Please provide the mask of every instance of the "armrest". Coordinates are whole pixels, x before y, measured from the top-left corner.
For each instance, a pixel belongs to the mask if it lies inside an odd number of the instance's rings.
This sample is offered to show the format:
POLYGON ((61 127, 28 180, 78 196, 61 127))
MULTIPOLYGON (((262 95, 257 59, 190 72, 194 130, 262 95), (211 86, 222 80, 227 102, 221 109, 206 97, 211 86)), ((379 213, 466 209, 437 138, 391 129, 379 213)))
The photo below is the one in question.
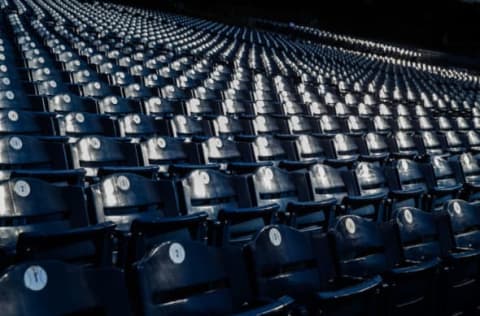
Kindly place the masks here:
POLYGON ((416 188, 418 189, 406 190, 392 190, 390 191, 390 195, 394 198, 403 199, 414 198, 419 196, 424 193, 424 190, 421 188, 416 188))
POLYGON ((476 183, 466 182, 465 181, 464 186, 467 190, 476 191, 480 191, 480 183, 476 183))
POLYGON ((360 155, 359 159, 363 161, 370 162, 375 162, 381 160, 386 160, 389 156, 388 154, 370 155, 362 155, 364 154, 360 155))
POLYGON ((409 259, 405 259, 404 262, 405 263, 411 265, 419 264, 423 262, 422 261, 409 259))
POLYGON ((417 263, 412 264, 414 265, 409 265, 392 269, 390 272, 394 275, 410 275, 419 273, 427 271, 434 269, 439 266, 440 262, 440 259, 436 258, 431 260, 423 262, 417 263))
POLYGON ((362 196, 347 196, 345 199, 347 203, 347 204, 354 205, 363 205, 383 200, 387 197, 387 193, 376 193, 378 194, 374 194, 362 196))
POLYGON ((285 169, 289 171, 293 170, 297 170, 307 168, 313 165, 319 161, 316 159, 310 159, 312 160, 302 161, 283 160, 279 162, 279 167, 285 169))
POLYGON ((451 187, 437 187, 437 186, 432 188, 432 192, 435 194, 447 194, 452 193, 461 189, 462 187, 461 183, 456 185, 451 187))
POLYGON ((40 179, 51 182, 64 182, 79 184, 83 181, 86 174, 84 169, 58 170, 37 170, 20 169, 12 171, 10 178, 27 177, 31 177, 40 179))
POLYGON ((325 164, 329 165, 335 168, 341 167, 344 166, 351 166, 358 160, 355 158, 351 158, 347 159, 325 159, 325 164))
POLYGON ((277 315, 280 311, 284 311, 290 308, 294 303, 294 299, 288 296, 282 296, 274 301, 266 304, 262 306, 251 309, 245 312, 237 313, 233 315, 238 316, 244 316, 257 315, 261 316, 266 315, 277 315))
POLYGON ((166 232, 178 230, 185 228, 191 228, 199 226, 207 221, 208 215, 205 211, 182 216, 170 217, 150 217, 147 219, 143 218, 139 218, 134 220, 131 225, 130 232, 135 235, 139 233, 146 234, 154 234, 162 232, 164 233, 166 232))
POLYGON ((171 165, 170 170, 168 171, 170 171, 177 174, 185 175, 194 170, 200 169, 219 170, 221 165, 217 164, 198 164, 178 163, 180 164, 175 164, 171 165))
POLYGON ((330 198, 325 200, 319 201, 303 201, 289 202, 287 205, 287 212, 300 213, 308 213, 317 211, 322 210, 326 208, 332 207, 336 205, 337 201, 335 198, 330 198))
POLYGON ((454 248, 452 252, 447 255, 445 259, 449 260, 450 261, 458 261, 477 260, 480 256, 480 248, 479 250, 473 249, 469 249, 465 250, 465 248, 454 248))
POLYGON ((360 295, 373 290, 381 286, 382 282, 382 278, 379 276, 375 276, 371 278, 363 281, 351 286, 346 287, 333 291, 322 291, 317 293, 316 295, 319 300, 338 300, 343 298, 355 296, 360 295))
POLYGON ((144 176, 145 177, 151 178, 156 174, 158 170, 158 166, 152 166, 110 166, 100 167, 98 170, 97 177, 101 177, 109 175, 116 173, 133 173, 144 176))
POLYGON ((278 211, 280 205, 276 204, 270 204, 268 205, 255 207, 241 208, 225 208, 219 211, 217 218, 219 221, 230 220, 245 220, 259 217, 270 216, 274 213, 278 211))
POLYGON ((232 162, 228 164, 227 170, 230 171, 234 171, 232 172, 243 174, 252 172, 258 168, 264 166, 273 166, 273 162, 232 162))

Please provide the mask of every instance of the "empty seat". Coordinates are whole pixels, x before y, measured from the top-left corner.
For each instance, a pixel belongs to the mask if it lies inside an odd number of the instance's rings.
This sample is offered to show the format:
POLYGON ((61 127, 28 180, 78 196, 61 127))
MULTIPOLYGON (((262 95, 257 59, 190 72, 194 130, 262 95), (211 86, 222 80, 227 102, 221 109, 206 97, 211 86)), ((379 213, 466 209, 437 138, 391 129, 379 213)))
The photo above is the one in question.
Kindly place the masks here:
POLYGON ((446 268, 442 272, 438 291, 441 314, 452 314, 458 312, 467 312, 473 308, 472 303, 478 304, 478 268, 480 252, 469 248, 458 248, 457 245, 451 243, 451 236, 444 217, 422 211, 418 209, 404 207, 394 212, 392 224, 398 233, 404 259, 424 262, 437 258, 442 258, 442 265, 446 268))
POLYGON ((157 135, 162 134, 163 130, 162 126, 156 118, 150 116, 134 113, 136 114, 128 114, 118 119, 119 131, 119 136, 124 137, 129 137, 136 138, 153 136, 157 135))
POLYGON ((429 197, 424 206, 426 210, 437 210, 442 208, 443 203, 453 198, 457 197, 462 187, 461 179, 458 174, 454 170, 451 162, 439 156, 434 156, 426 163, 420 165, 427 181, 429 197))
POLYGON ((386 205, 389 190, 386 178, 385 177, 381 168, 371 163, 361 162, 351 171, 344 171, 344 180, 349 192, 346 200, 347 212, 379 221, 383 221, 387 217, 388 205, 386 205))
POLYGON ((53 115, 46 113, 27 112, 23 111, 9 110, 0 110, 0 134, 25 134, 48 135, 56 135, 54 119, 53 115))
POLYGON ((347 215, 339 218, 330 232, 339 274, 354 279, 367 279, 379 274, 383 279, 383 290, 381 294, 383 300, 379 301, 381 314, 392 315, 402 315, 409 312, 413 314, 430 313, 435 313, 434 302, 434 292, 440 260, 436 258, 430 258, 424 262, 420 262, 412 260, 405 260, 399 253, 399 246, 396 242, 393 231, 388 229, 382 225, 354 215, 347 215))
POLYGON ((268 135, 262 136, 244 137, 237 137, 238 147, 242 155, 243 160, 247 162, 279 162, 288 158, 288 155, 283 146, 282 142, 277 138, 273 136, 268 135))
POLYGON ((336 200, 331 198, 315 199, 306 191, 309 184, 305 182, 304 175, 300 172, 289 172, 277 167, 265 166, 261 166, 253 169, 248 173, 240 176, 241 181, 241 185, 238 190, 249 207, 267 206, 273 203, 279 205, 280 217, 284 218, 289 224, 306 231, 315 230, 321 230, 326 231, 333 216, 334 207, 336 200))
POLYGON ((120 269, 110 267, 106 268, 88 268, 53 260, 34 260, 17 264, 4 271, 0 283, 0 307, 5 316, 48 315, 103 315, 107 316, 120 315, 131 315, 130 305, 123 273, 120 269), (50 297, 55 297, 59 299, 55 304, 51 304, 50 297))
POLYGON ((174 190, 172 182, 167 180, 152 180, 136 174, 128 173, 116 173, 102 178, 98 183, 90 186, 89 191, 91 194, 92 212, 92 216, 95 222, 102 223, 108 221, 114 222, 120 230, 128 231, 133 220, 139 218, 153 218, 165 216, 176 216, 176 202, 174 190))
POLYGON ((379 276, 353 279, 336 273, 331 258, 328 254, 330 250, 324 243, 315 243, 305 234, 287 226, 276 225, 264 227, 246 247, 245 251, 255 288, 258 297, 267 297, 278 298, 287 293, 300 303, 304 304, 310 314, 320 312, 330 315, 376 315, 377 310, 376 293, 382 281, 379 276))
POLYGON ((350 167, 358 160, 360 153, 359 149, 353 137, 345 134, 336 134, 331 138, 327 139, 324 143, 327 154, 328 159, 326 159, 326 163, 338 167, 350 167))
MULTIPOLYGON (((227 254, 216 248, 210 248, 199 242, 191 241, 172 241, 163 243, 154 249, 144 258, 135 264, 131 277, 134 281, 134 288, 138 291, 137 306, 137 312, 143 315, 197 315, 201 314, 218 315, 233 314, 243 312, 265 315, 281 313, 287 313, 291 309, 292 299, 285 297, 260 304, 253 299, 249 299, 248 293, 238 293, 235 289, 237 278, 230 277, 227 263, 233 264, 226 259, 227 254), (169 277, 165 279, 166 271, 169 277)), ((242 271, 234 271, 239 274, 242 271)))
POLYGON ((75 168, 85 168, 88 177, 96 177, 100 169, 116 169, 126 168, 135 169, 135 167, 141 167, 142 163, 140 156, 138 145, 133 143, 130 139, 113 138, 97 136, 84 136, 70 144, 72 159, 72 166, 75 168))
POLYGON ((185 147, 185 143, 183 139, 168 137, 151 137, 140 142, 143 162, 146 166, 153 165, 157 167, 159 172, 168 172, 170 167, 175 164, 180 164, 189 162, 193 163, 193 157, 189 156, 188 152, 185 147))
POLYGON ((109 116, 78 112, 71 112, 58 118, 59 132, 61 136, 80 137, 87 135, 117 136, 117 125, 114 119, 109 116))
POLYGON ((2 189, 5 193, 3 203, 3 211, 0 217, 2 236, 0 240, 2 251, 9 253, 14 252, 18 235, 24 232, 37 231, 60 231, 75 227, 85 226, 89 224, 86 202, 83 188, 79 186, 69 186, 52 184, 39 179, 18 177, 2 183, 2 189))
POLYGON ((412 134, 404 132, 395 132, 390 138, 390 144, 391 152, 394 157, 401 158, 408 158, 412 159, 419 155, 420 155, 420 151, 416 142, 412 134))
POLYGON ((464 199, 468 201, 478 201, 480 198, 480 166, 478 162, 475 158, 471 153, 466 152, 458 156, 453 157, 450 159, 454 170, 460 179, 463 184, 463 188, 460 195, 464 199))
POLYGON ((0 155, 0 166, 2 170, 0 172, 0 178, 4 180, 9 178, 12 171, 21 170, 65 170, 70 168, 68 158, 68 153, 67 144, 62 139, 43 137, 45 138, 24 135, 0 136, 0 148, 2 148, 2 155, 0 155))
POLYGON ((211 137, 206 139, 201 139, 195 140, 191 143, 187 144, 189 149, 190 156, 192 161, 197 164, 220 164, 222 169, 227 169, 229 163, 240 162, 242 157, 236 142, 228 139, 223 139, 219 137, 211 137))
POLYGON ((391 200, 391 209, 394 210, 399 207, 408 206, 419 208, 421 208, 425 206, 428 189, 427 181, 419 164, 411 160, 402 158, 395 161, 393 161, 385 166, 385 173, 390 189, 389 196, 391 200))

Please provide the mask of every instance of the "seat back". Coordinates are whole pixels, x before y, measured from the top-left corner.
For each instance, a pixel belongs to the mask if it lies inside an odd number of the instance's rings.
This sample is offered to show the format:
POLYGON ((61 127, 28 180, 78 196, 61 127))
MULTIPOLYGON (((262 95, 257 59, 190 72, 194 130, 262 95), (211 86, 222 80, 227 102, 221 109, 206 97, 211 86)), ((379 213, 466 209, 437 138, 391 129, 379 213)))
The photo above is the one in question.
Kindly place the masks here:
POLYGON ((446 187, 446 188, 458 185, 459 183, 457 177, 448 160, 437 156, 431 158, 431 163, 433 170, 433 177, 434 185, 440 187, 446 187))
POLYGON ((392 151, 397 154, 405 156, 414 156, 420 154, 416 143, 412 135, 406 132, 399 131, 394 134, 391 139, 392 145, 392 151))
POLYGON ((280 141, 276 138, 272 136, 258 136, 253 139, 243 142, 243 141, 239 143, 239 147, 242 153, 243 159, 247 161, 254 162, 279 161, 287 158, 287 154, 284 149, 280 141))
POLYGON ((170 166, 174 164, 187 162, 189 159, 184 144, 183 140, 170 137, 151 137, 140 143, 144 164, 147 165, 155 165, 159 167, 159 171, 163 172, 167 172, 170 166))
POLYGON ((347 159, 357 159, 359 155, 359 149, 357 145, 352 137, 344 134, 336 134, 332 139, 333 150, 334 152, 335 158, 340 160, 347 159))
POLYGON ((71 144, 72 157, 73 161, 72 163, 74 168, 85 168, 88 176, 96 176, 99 168, 105 167, 122 166, 141 166, 137 145, 132 143, 129 139, 121 139, 96 136, 84 136, 71 144))
POLYGON ((223 315, 232 313, 232 295, 220 251, 215 248, 210 248, 201 243, 192 241, 170 241, 157 246, 145 257, 134 265, 133 279, 139 294, 138 301, 138 313, 144 315, 223 315))
POLYGON ((460 164, 460 167, 463 178, 466 183, 470 183, 475 184, 480 183, 480 166, 478 162, 475 158, 471 153, 464 153, 460 155, 458 160, 460 164))
POLYGON ((371 163, 364 162, 360 162, 355 168, 354 173, 359 192, 361 196, 376 194, 387 194, 389 190, 387 184, 385 177, 381 168, 371 163))
POLYGON ((442 247, 439 236, 436 215, 415 208, 405 207, 394 211, 392 215, 392 222, 396 229, 398 234, 400 243, 402 246, 405 259, 417 261, 424 261, 436 258, 442 256, 442 247))
POLYGON ((299 194, 298 194, 296 185, 291 176, 288 172, 276 167, 262 166, 253 173, 250 178, 250 192, 253 198, 253 206, 262 206, 274 203, 278 204, 280 207, 280 211, 285 211, 289 202, 298 201, 299 194))
POLYGON ((308 176, 312 191, 314 201, 320 201, 325 200, 331 198, 335 198, 339 204, 341 203, 348 194, 348 192, 343 179, 341 175, 340 171, 330 166, 322 164, 316 164, 308 168, 308 176))
POLYGON ((421 189, 426 192, 428 188, 427 187, 427 183, 422 171, 417 163, 411 160, 407 159, 399 159, 390 166, 392 172, 388 173, 389 177, 391 177, 392 182, 396 182, 395 188, 405 191, 421 189))
POLYGON ((5 316, 18 316, 37 315, 41 316, 54 315, 96 315, 100 316, 131 315, 127 291, 124 281, 123 271, 111 267, 101 268, 86 268, 57 261, 49 260, 34 260, 15 265, 4 271, 0 281, 0 308, 5 316), (57 298, 54 305, 51 301, 52 297, 57 298))
POLYGON ((223 173, 218 171, 205 169, 194 170, 181 179, 178 187, 181 193, 182 198, 181 202, 180 211, 185 211, 189 214, 199 212, 207 212, 210 218, 215 218, 220 210, 231 207, 235 208, 239 207, 240 198, 234 184, 232 176, 223 173))
POLYGON ((315 137, 315 136, 303 134, 298 136, 295 140, 295 143, 294 143, 297 160, 303 161, 312 160, 318 160, 323 161, 326 156, 324 148, 322 143, 319 138, 315 137))
POLYGON ((457 247, 465 248, 480 249, 480 210, 477 205, 461 200, 456 199, 450 201, 444 205, 444 211, 448 214, 455 243, 457 247))
POLYGON ((13 135, 9 136, 0 137, 0 150, 2 154, 0 157, 0 168, 4 170, 33 169, 69 169, 68 163, 67 149, 64 143, 59 140, 45 138, 43 139, 36 137, 24 135, 13 135))
POLYGON ((133 220, 139 218, 153 218, 171 215, 176 215, 176 200, 173 188, 173 182, 165 180, 152 180, 133 173, 117 173, 102 178, 99 183, 90 186, 91 199, 95 220, 100 223, 108 221, 111 221, 117 224, 119 229, 128 230, 133 220))
POLYGON ((364 137, 365 147, 367 153, 372 156, 382 156, 389 155, 389 149, 388 145, 384 136, 380 134, 371 132, 373 133, 367 133, 364 137))
POLYGON ((81 137, 84 135, 94 135, 113 136, 117 136, 117 129, 114 121, 110 116, 78 112, 71 112, 58 118, 60 134, 64 136, 81 137))
POLYGON ((245 246, 245 250, 256 291, 259 297, 279 297, 286 294, 292 295, 296 297, 301 297, 303 292, 306 295, 310 295, 320 289, 322 281, 312 243, 307 235, 290 227, 279 225, 271 225, 264 228, 258 232, 254 239, 245 246))
POLYGON ((340 274, 349 276, 360 277, 370 277, 387 272, 391 264, 386 254, 386 248, 384 240, 384 233, 376 222, 354 215, 348 215, 338 218, 330 233, 334 241, 335 247, 335 254, 340 274))
POLYGON ((3 193, 2 208, 2 213, 0 216, 0 228, 1 234, 0 243, 0 247, 12 250, 15 246, 19 234, 24 232, 41 231, 57 231, 76 227, 85 226, 89 224, 86 205, 83 188, 76 186, 66 186, 56 185, 33 178, 24 178, 20 177, 4 182, 0 184, 0 189, 3 193))

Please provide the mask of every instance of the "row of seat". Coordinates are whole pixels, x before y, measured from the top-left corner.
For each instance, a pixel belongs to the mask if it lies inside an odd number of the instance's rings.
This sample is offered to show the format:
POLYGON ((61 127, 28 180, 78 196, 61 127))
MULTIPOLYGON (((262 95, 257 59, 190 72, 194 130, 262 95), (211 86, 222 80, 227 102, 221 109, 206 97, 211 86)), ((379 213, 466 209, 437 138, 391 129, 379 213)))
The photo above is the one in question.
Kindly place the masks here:
MULTIPOLYGON (((175 164, 205 164, 212 167, 218 166, 223 170, 230 170, 241 164, 253 165, 266 164, 280 165, 286 169, 312 165, 317 162, 324 163, 331 166, 351 168, 360 161, 384 165, 391 160, 403 158, 425 161, 436 156, 468 162, 464 168, 477 164, 480 142, 477 133, 473 132, 462 135, 448 132, 444 135, 424 131, 420 136, 399 132, 391 136, 369 133, 364 136, 354 136, 346 134, 338 134, 328 137, 316 135, 273 135, 258 136, 238 135, 231 139, 190 134, 180 137, 139 135, 146 136, 139 139, 125 137, 121 138, 115 137, 80 135, 76 138, 26 135, 20 134, 0 136, 3 151, 0 157, 0 165, 5 172, 13 170, 28 169, 62 170, 80 168, 86 169, 89 176, 96 176, 98 169, 120 167, 145 167, 165 173, 175 164), (467 152, 471 152, 474 158, 465 158, 467 152)), ((1 178, 8 179, 7 173, 1 178)))
MULTIPOLYGON (((37 27, 37 31, 39 32, 43 30, 44 32, 40 35, 47 36, 51 36, 51 34, 47 31, 45 31, 45 26, 44 26, 39 23, 35 23, 39 21, 35 21, 34 25, 31 27, 37 27)), ((288 88, 283 89, 283 85, 287 84, 288 87, 288 80, 285 84, 285 80, 282 80, 282 78, 277 78, 275 79, 279 79, 275 84, 279 84, 282 88, 284 93, 285 91, 287 96, 288 95, 292 89, 288 88)), ((16 23, 18 28, 19 28, 18 32, 22 33, 21 34, 25 33, 25 29, 22 24, 18 19, 12 18, 13 22, 12 23, 16 23)), ((88 55, 96 56, 93 48, 89 46, 86 50, 84 45, 78 50, 85 50, 88 55)), ((51 43, 51 45, 56 45, 62 47, 64 47, 59 50, 65 49, 65 45, 60 44, 58 39, 51 39, 45 42, 51 43)), ((90 33, 86 32, 81 33, 79 29, 77 32, 78 34, 83 36, 85 40, 92 39, 92 41, 94 41, 90 33)), ((138 84, 133 84, 132 89, 134 90, 141 91, 142 89, 138 87, 140 86, 138 84)), ((439 100, 441 101, 443 99, 438 99, 438 95, 434 93, 432 96, 433 100, 439 100)), ((26 36, 28 37, 22 37, 22 41, 26 41, 28 42, 28 40, 32 41, 31 37, 26 36)), ((137 59, 140 58, 140 60, 145 57, 145 53, 140 53, 140 57, 136 57, 137 59)), ((450 98, 448 94, 447 94, 443 97, 449 102, 450 98)), ((332 99, 334 102, 335 98, 334 94, 333 97, 330 93, 328 99, 332 99)), ((73 39, 70 39, 72 45, 76 44, 80 44, 78 42, 74 42, 73 39)), ((226 67, 222 65, 221 68, 221 73, 225 71, 226 67)), ((134 56, 130 57, 128 57, 130 61, 135 60, 134 56)), ((266 85, 263 84, 261 85, 268 88, 264 91, 269 91, 268 86, 268 84, 266 85)), ((100 86, 100 82, 96 81, 92 81, 92 84, 95 85, 94 83, 98 83, 100 86)), ((39 81, 47 84, 51 81, 46 80, 48 81, 39 81)), ((339 84, 340 89, 344 91, 346 90, 340 87, 343 84, 339 84)), ((177 63, 177 65, 181 68, 182 63, 177 63)), ((183 61, 184 61, 188 63, 188 57, 183 61)), ((140 47, 144 47, 144 44, 140 44, 139 43, 140 47)), ((250 80, 247 75, 247 78, 243 78, 246 80, 250 80)), ((106 49, 108 45, 107 46, 103 46, 103 49, 106 49)), ((96 65, 94 62, 92 65, 96 67, 96 65)), ((40 68, 40 72, 44 71, 42 70, 44 69, 40 68)), ((95 93, 95 94, 91 95, 94 96, 99 95, 95 93)), ((294 98, 291 100, 295 100, 298 98, 294 98)), ((35 51, 36 50, 32 48, 31 50, 35 51)), ((103 45, 99 43, 98 43, 97 45, 103 45)), ((412 101, 416 99, 414 98, 413 97, 412 101)), ((83 44, 85 43, 83 42, 79 42, 83 44)), ((28 46, 25 43, 25 47, 28 46)), ((104 51, 100 51, 101 54, 104 51)), ((265 80, 265 77, 261 77, 259 78, 264 78, 265 80)), ((91 80, 87 80, 88 83, 91 80)), ((275 59, 276 61, 279 59, 275 59)), ((36 46, 35 43, 34 46, 36 46)), ((21 43, 24 44, 23 42, 21 43)), ((137 54, 139 53, 134 53, 137 54)), ((45 57, 40 57, 43 58, 45 57)), ((111 62, 110 65, 111 67, 111 62)), ((227 72, 228 74, 228 69, 227 72)), ((98 90, 100 89, 95 89, 98 90)), ((463 99, 462 102, 464 101, 463 99)))
POLYGON ((276 24, 268 31, 98 1, 0 0, 0 185, 3 196, 0 209, 0 309, 3 315, 317 315, 472 315, 478 312, 480 273, 479 210, 480 176, 480 101, 478 76, 469 70, 429 65, 419 52, 301 27, 276 24))
POLYGON ((215 224, 207 229, 211 244, 220 243, 225 239, 231 241, 248 239, 261 226, 274 222, 288 223, 300 229, 327 231, 340 215, 353 214, 378 222, 388 221, 397 208, 406 206, 422 208, 428 211, 438 211, 451 199, 462 197, 470 201, 479 201, 480 191, 479 181, 480 173, 479 163, 469 154, 463 154, 459 160, 446 160, 437 156, 427 163, 419 163, 406 159, 400 159, 382 167, 361 161, 353 170, 340 170, 324 164, 317 163, 307 166, 290 165, 291 171, 268 165, 239 163, 232 166, 232 175, 219 171, 215 166, 173 165, 170 177, 157 178, 153 169, 125 167, 107 168, 94 181, 87 185, 82 170, 15 170, 10 173, 10 179, 2 184, 5 189, 4 212, 0 216, 3 226, 4 235, 0 239, 4 253, 15 255, 18 234, 27 231, 46 232, 110 222, 116 223, 118 229, 127 232, 134 228, 135 220, 149 220, 164 216, 192 215, 204 212, 215 224), (231 231, 226 232, 224 225, 229 225, 231 231), (263 220, 250 221, 252 217, 263 220), (39 206, 39 200, 45 201, 39 206))
POLYGON ((478 304, 479 268, 480 255, 478 225, 480 219, 478 206, 459 200, 453 200, 445 204, 444 209, 433 214, 414 208, 404 207, 396 210, 390 223, 378 224, 354 215, 340 216, 327 234, 308 234, 291 227, 277 224, 265 226, 256 232, 252 239, 240 245, 225 245, 219 248, 208 246, 189 232, 189 228, 197 227, 201 220, 176 218, 155 221, 134 232, 132 248, 144 257, 124 273, 101 260, 108 258, 112 245, 111 241, 112 227, 97 227, 86 233, 78 230, 62 234, 26 234, 24 240, 26 260, 6 270, 0 281, 1 296, 0 306, 7 306, 6 315, 17 315, 21 311, 34 312, 38 315, 99 312, 103 315, 129 315, 131 310, 127 296, 127 283, 134 311, 142 315, 174 314, 195 315, 202 314, 221 315, 239 312, 267 315, 295 313, 315 314, 321 312, 331 315, 400 315, 405 313, 439 315, 473 312, 478 304), (57 304, 48 304, 48 294, 61 298, 57 304), (92 246, 93 255, 85 256, 84 248, 86 242, 92 246), (70 248, 68 259, 57 250, 70 248), (72 293, 63 290, 72 285, 72 293), (153 235, 152 224, 156 228, 153 235))
POLYGON ((118 115, 113 116, 80 112, 68 112, 61 114, 8 110, 0 110, 0 134, 35 134, 57 136, 101 135, 123 137, 138 137, 155 135, 172 136, 190 136, 195 135, 229 137, 237 135, 266 135, 281 134, 285 135, 308 134, 315 134, 326 137, 341 133, 364 135, 368 133, 389 134, 397 132, 434 134, 443 132, 447 137, 459 138, 461 134, 476 135, 480 129, 480 117, 475 117, 471 119, 460 117, 452 121, 445 117, 439 117, 435 119, 424 117, 413 120, 406 117, 400 117, 396 119, 378 116, 367 118, 352 115, 341 118, 329 115, 312 116, 296 115, 241 115, 237 117, 207 114, 203 118, 181 114, 167 113, 162 117, 138 113, 118 115))

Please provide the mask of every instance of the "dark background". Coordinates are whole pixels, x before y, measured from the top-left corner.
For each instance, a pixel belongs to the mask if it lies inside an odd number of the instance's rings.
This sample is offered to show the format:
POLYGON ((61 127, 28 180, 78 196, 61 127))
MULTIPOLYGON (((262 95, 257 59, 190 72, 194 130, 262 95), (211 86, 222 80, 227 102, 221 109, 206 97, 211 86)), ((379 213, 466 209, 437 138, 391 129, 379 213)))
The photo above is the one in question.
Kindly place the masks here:
POLYGON ((229 23, 253 25, 248 17, 260 17, 309 25, 332 31, 353 35, 364 38, 375 39, 444 52, 457 55, 470 57, 469 62, 480 66, 477 61, 480 56, 480 3, 468 3, 457 0, 418 1, 408 0, 350 0, 308 1, 302 0, 280 1, 275 2, 258 0, 155 0, 115 0, 120 3, 171 11, 184 14, 209 18, 229 23))

